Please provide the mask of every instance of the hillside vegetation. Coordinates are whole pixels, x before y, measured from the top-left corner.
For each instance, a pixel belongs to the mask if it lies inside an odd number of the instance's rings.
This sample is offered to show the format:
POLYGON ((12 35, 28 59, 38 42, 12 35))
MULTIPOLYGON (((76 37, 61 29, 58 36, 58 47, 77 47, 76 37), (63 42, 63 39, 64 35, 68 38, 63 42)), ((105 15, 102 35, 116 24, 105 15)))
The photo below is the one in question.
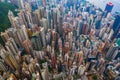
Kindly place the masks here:
MULTIPOLYGON (((5 31, 6 29, 10 27, 10 22, 8 18, 8 12, 9 10, 13 11, 13 12, 16 16, 17 12, 15 12, 15 10, 17 7, 9 3, 6 3, 0 2, 0 33, 5 31)), ((3 42, 0 36, 0 44, 3 44, 3 42)))

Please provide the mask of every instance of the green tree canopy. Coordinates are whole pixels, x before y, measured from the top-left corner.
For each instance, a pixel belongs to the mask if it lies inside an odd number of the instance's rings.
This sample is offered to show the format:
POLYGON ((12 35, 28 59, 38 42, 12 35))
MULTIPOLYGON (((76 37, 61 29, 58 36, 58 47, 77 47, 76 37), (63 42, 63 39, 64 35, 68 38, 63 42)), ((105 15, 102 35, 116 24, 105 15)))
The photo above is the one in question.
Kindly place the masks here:
MULTIPOLYGON (((8 18, 8 12, 9 10, 13 11, 14 14, 17 15, 17 12, 15 12, 15 9, 17 9, 17 7, 9 3, 4 3, 0 1, 0 33, 5 31, 6 29, 10 27, 10 22, 8 18)), ((3 42, 0 36, 0 44, 3 44, 3 42)))

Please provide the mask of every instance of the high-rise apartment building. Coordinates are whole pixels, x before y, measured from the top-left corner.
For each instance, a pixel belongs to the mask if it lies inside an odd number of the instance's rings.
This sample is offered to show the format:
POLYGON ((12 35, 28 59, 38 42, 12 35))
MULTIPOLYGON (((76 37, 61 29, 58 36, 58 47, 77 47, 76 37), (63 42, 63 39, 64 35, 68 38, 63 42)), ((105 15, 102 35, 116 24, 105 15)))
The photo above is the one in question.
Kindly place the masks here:
POLYGON ((112 44, 109 49, 106 55, 106 58, 113 59, 115 58, 118 53, 118 46, 116 44, 112 44))
POLYGON ((38 9, 33 12, 35 20, 34 22, 33 20, 34 23, 40 26, 41 24, 40 23, 41 19, 45 17, 46 16, 45 11, 43 7, 39 7, 38 9))
POLYGON ((7 72, 7 68, 4 61, 2 60, 0 60, 0 70, 5 72, 6 70, 7 72))
POLYGON ((5 61, 7 62, 9 66, 12 66, 10 67, 14 70, 19 69, 19 66, 15 58, 15 57, 10 54, 9 53, 6 57, 5 61))
POLYGON ((27 20, 25 16, 25 11, 21 10, 20 11, 18 14, 18 18, 22 21, 20 22, 24 23, 24 24, 28 29, 28 24, 26 20, 27 20))
POLYGON ((96 29, 100 29, 101 25, 101 15, 98 15, 95 22, 95 27, 96 29))
POLYGON ((8 17, 10 21, 12 27, 16 27, 15 23, 13 22, 15 21, 14 17, 13 12, 9 10, 8 15, 8 17))
MULTIPOLYGON (((61 37, 64 33, 63 26, 63 16, 59 15, 58 14, 58 19, 57 28, 56 29, 58 30, 56 30, 60 35, 61 37)), ((59 11, 59 13, 60 13, 60 12, 59 11)))
POLYGON ((51 28, 56 30, 57 26, 57 12, 56 8, 53 8, 51 12, 52 22, 50 23, 54 25, 50 26, 53 27, 51 28))
POLYGON ((41 28, 40 30, 40 34, 42 39, 42 43, 45 48, 46 46, 46 41, 45 32, 45 28, 41 28))
POLYGON ((86 35, 88 34, 89 28, 89 27, 86 21, 83 23, 83 27, 82 30, 83 32, 82 33, 86 35))
POLYGON ((7 80, 9 80, 14 79, 12 80, 17 80, 16 76, 15 75, 11 73, 8 78, 7 80))
POLYGON ((30 22, 32 25, 33 22, 31 14, 29 11, 26 11, 25 14, 26 20, 28 24, 29 27, 30 22))
POLYGON ((48 67, 47 63, 43 63, 43 67, 44 67, 42 74, 42 76, 43 80, 49 80, 49 74, 48 67))
POLYGON ((48 29, 48 31, 46 35, 46 44, 49 45, 51 44, 52 40, 52 34, 51 29, 48 29))
POLYGON ((11 37, 14 39, 16 44, 19 48, 22 47, 22 43, 21 36, 19 34, 18 29, 13 28, 9 28, 6 32, 8 32, 8 33, 10 36, 11 37))
POLYGON ((23 43, 23 45, 25 49, 26 52, 30 54, 34 53, 33 52, 32 45, 30 40, 25 40, 23 43))
POLYGON ((19 9, 24 9, 24 1, 22 0, 18 0, 18 3, 19 9))
POLYGON ((44 27, 45 33, 48 31, 49 24, 48 26, 48 20, 44 18, 42 18, 40 22, 41 22, 41 27, 44 27))
POLYGON ((114 36, 112 37, 116 37, 117 33, 119 32, 120 26, 120 14, 118 15, 116 15, 115 18, 113 25, 113 27, 112 27, 114 32, 114 36))
POLYGON ((23 26, 21 26, 22 29, 25 36, 25 40, 29 39, 28 38, 28 35, 27 30, 24 24, 23 26))
POLYGON ((23 24, 27 27, 26 28, 30 27, 30 24, 33 24, 33 19, 31 14, 31 10, 27 9, 29 10, 20 10, 20 14, 19 12, 18 15, 19 20, 22 20, 18 22, 20 22, 25 23, 23 24))
POLYGON ((14 55, 18 54, 18 48, 13 38, 9 38, 8 41, 7 41, 5 46, 7 50, 8 50, 10 54, 14 55))
POLYGON ((28 36, 27 31, 24 25, 22 25, 22 26, 14 28, 10 28, 4 32, 1 33, 1 36, 4 42, 6 42, 10 39, 8 38, 13 38, 14 42, 18 47, 22 47, 23 45, 23 41, 28 40, 28 36))
POLYGON ((32 45, 33 49, 38 51, 42 49, 43 45, 42 44, 42 38, 40 32, 35 32, 34 34, 33 32, 32 39, 32 45))
POLYGON ((35 22, 33 23, 37 23, 35 24, 40 25, 41 15, 40 16, 40 11, 39 10, 35 10, 34 12, 35 22))
POLYGON ((18 64, 16 60, 13 55, 14 54, 12 54, 8 51, 6 51, 1 45, 0 49, 1 55, 0 53, 1 58, 5 61, 8 66, 10 66, 10 68, 12 68, 14 70, 19 68, 18 64))
POLYGON ((33 11, 31 9, 31 8, 30 4, 26 2, 25 2, 24 6, 25 4, 25 10, 29 12, 33 11))
POLYGON ((1 36, 3 41, 6 42, 7 42, 7 41, 10 37, 7 32, 1 32, 1 36))

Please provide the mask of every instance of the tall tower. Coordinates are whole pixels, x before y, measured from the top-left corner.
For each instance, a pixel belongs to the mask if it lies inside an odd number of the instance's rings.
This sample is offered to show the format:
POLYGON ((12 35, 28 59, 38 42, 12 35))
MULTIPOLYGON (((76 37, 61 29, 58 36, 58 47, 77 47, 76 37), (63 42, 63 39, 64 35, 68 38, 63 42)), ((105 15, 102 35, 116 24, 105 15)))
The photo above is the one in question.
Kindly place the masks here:
POLYGON ((112 27, 114 31, 114 33, 113 37, 115 38, 116 37, 118 32, 119 32, 120 28, 120 14, 116 16, 113 24, 113 27, 112 27))
POLYGON ((14 39, 18 47, 22 47, 22 41, 17 29, 13 28, 9 28, 7 31, 11 38, 12 37, 14 39))
POLYGON ((1 36, 3 41, 6 42, 7 42, 7 41, 10 37, 7 32, 1 32, 1 36))
POLYGON ((40 41, 42 41, 41 37, 40 32, 35 32, 34 34, 33 32, 32 39, 32 43, 33 49, 38 51, 42 49, 42 42, 40 41))
POLYGON ((48 20, 44 18, 42 18, 41 22, 41 26, 44 27, 45 33, 48 31, 48 20))
POLYGON ((47 62, 45 63, 43 63, 43 69, 44 67, 42 74, 43 80, 49 80, 49 74, 47 62))
POLYGON ((35 21, 37 22, 34 22, 40 26, 40 22, 41 16, 39 12, 41 12, 39 10, 35 10, 34 13, 35 21))
POLYGON ((31 7, 29 3, 27 2, 25 2, 25 10, 29 12, 31 12, 31 7))
MULTIPOLYGON (((18 64, 16 60, 12 54, 9 54, 11 53, 7 51, 2 47, 4 46, 0 46, 0 54, 1 58, 5 61, 8 66, 10 66, 10 68, 12 68, 14 70, 19 68, 18 64)), ((3 67, 3 66, 2 65, 2 67, 3 67)))
POLYGON ((9 38, 7 42, 6 43, 5 47, 6 47, 10 54, 14 55, 18 54, 18 49, 16 44, 13 38, 9 38))
POLYGON ((42 5, 45 6, 46 6, 46 0, 42 0, 42 5))
POLYGON ((42 1, 40 0, 35 0, 38 8, 41 6, 42 6, 42 1))
POLYGON ((3 60, 0 59, 0 70, 4 71, 5 73, 7 70, 6 66, 3 61, 3 60))
POLYGON ((23 23, 27 28, 28 26, 25 15, 25 11, 21 10, 20 11, 18 14, 18 18, 22 21, 20 22, 24 22, 23 23))
POLYGON ((96 19, 95 26, 96 29, 100 29, 101 25, 101 17, 102 19, 101 15, 98 15, 96 19))
POLYGON ((115 44, 111 45, 111 46, 108 51, 106 55, 106 58, 113 59, 115 58, 118 52, 118 46, 115 44))
POLYGON ((61 37, 64 33, 64 31, 62 25, 63 27, 63 17, 59 15, 58 18, 58 24, 56 29, 59 29, 57 31, 60 35, 61 37))
POLYGON ((25 14, 26 20, 29 27, 30 22, 32 25, 33 22, 31 14, 29 11, 26 11, 25 14))
POLYGON ((21 32, 18 34, 21 34, 21 39, 22 37, 24 42, 24 40, 28 40, 28 36, 27 31, 25 25, 23 25, 19 28, 21 29, 17 29, 21 32))
POLYGON ((57 22, 57 10, 55 9, 54 8, 51 12, 52 16, 51 14, 52 20, 53 28, 51 28, 56 30, 57 22))
POLYGON ((21 28, 25 37, 25 40, 28 40, 28 36, 27 31, 25 25, 22 25, 21 28))
POLYGON ((8 65, 14 70, 15 70, 19 68, 19 66, 15 58, 13 58, 15 57, 10 54, 7 54, 5 60, 8 65))
POLYGON ((23 43, 23 45, 25 49, 26 52, 30 54, 32 54, 32 49, 33 51, 32 47, 31 42, 30 40, 25 40, 23 43))
POLYGON ((24 9, 24 4, 23 0, 18 0, 19 9, 24 9))
POLYGON ((44 28, 41 28, 40 33, 42 40, 43 46, 46 47, 46 43, 45 32, 44 28))
POLYGON ((10 19, 11 26, 15 28, 16 27, 17 27, 16 23, 16 19, 13 14, 13 12, 9 10, 8 15, 9 21, 10 19))
POLYGON ((4 65, 5 55, 6 55, 6 52, 2 45, 0 45, 0 55, 2 59, 0 59, 0 68, 2 71, 7 71, 7 69, 6 66, 4 65), (2 60, 3 59, 3 60, 2 60))
POLYGON ((114 6, 112 2, 110 2, 106 4, 105 11, 107 11, 107 13, 111 12, 114 6))

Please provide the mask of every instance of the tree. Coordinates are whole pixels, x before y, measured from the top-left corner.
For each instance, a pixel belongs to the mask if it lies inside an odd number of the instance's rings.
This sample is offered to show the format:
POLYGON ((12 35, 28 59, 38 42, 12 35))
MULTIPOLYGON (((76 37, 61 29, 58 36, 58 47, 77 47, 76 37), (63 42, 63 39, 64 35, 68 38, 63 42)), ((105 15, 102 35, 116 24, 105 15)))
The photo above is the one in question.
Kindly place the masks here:
MULTIPOLYGON (((17 15, 17 12, 15 12, 15 9, 17 9, 17 7, 9 3, 4 3, 0 1, 0 33, 3 32, 11 26, 10 23, 10 22, 8 18, 8 12, 9 10, 13 11, 14 14, 17 15)), ((3 44, 3 42, 0 36, 0 44, 3 44)))

